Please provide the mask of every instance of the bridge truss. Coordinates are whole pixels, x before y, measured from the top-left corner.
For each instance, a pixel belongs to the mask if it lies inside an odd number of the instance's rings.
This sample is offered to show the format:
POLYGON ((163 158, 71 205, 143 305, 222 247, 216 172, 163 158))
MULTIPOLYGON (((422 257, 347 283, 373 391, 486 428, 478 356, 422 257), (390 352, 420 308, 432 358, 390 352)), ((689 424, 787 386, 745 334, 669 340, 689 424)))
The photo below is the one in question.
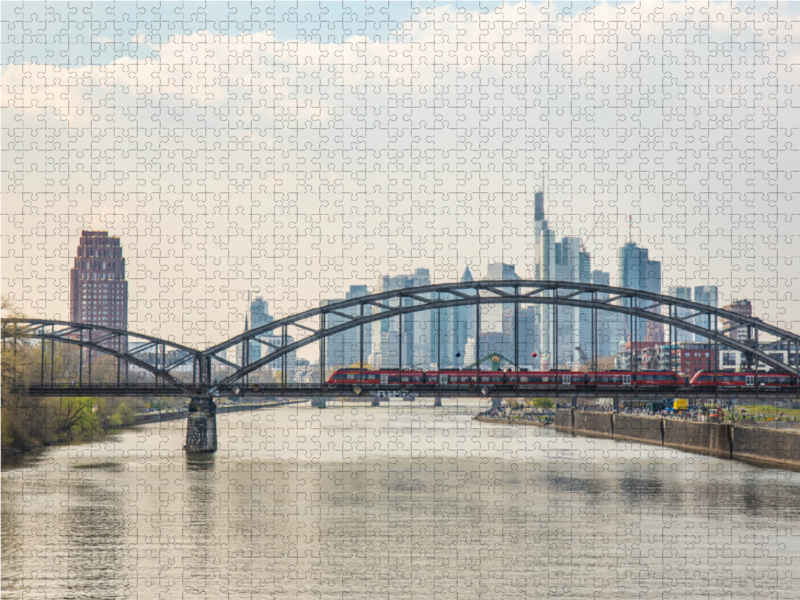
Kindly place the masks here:
MULTIPOLYGON (((597 365, 598 313, 604 311, 622 314, 633 321, 644 320, 662 324, 670 329, 669 339, 674 343, 676 331, 680 330, 700 335, 718 348, 725 347, 739 351, 774 369, 800 377, 799 367, 784 363, 763 350, 759 344, 767 340, 787 344, 789 356, 796 356, 800 350, 800 336, 755 318, 677 298, 643 291, 594 284, 557 281, 497 280, 440 284, 400 289, 340 301, 283 318, 249 331, 202 351, 147 335, 75 323, 35 319, 8 319, 22 337, 42 340, 42 374, 39 386, 33 386, 30 393, 76 394, 100 388, 84 382, 82 372, 77 386, 56 385, 45 380, 46 344, 50 344, 51 357, 55 343, 73 344, 85 349, 90 355, 101 352, 117 359, 117 393, 145 393, 121 375, 131 365, 153 376, 156 393, 189 396, 251 393, 295 395, 346 394, 347 390, 326 384, 325 342, 333 336, 354 329, 358 331, 361 370, 370 351, 364 344, 364 328, 381 319, 398 319, 398 369, 402 364, 403 316, 422 311, 440 311, 466 306, 475 307, 476 331, 480 331, 483 306, 494 305, 513 307, 513 364, 520 365, 519 311, 521 306, 546 305, 552 307, 553 340, 558 357, 558 307, 576 307, 590 311, 592 335, 590 367, 597 365), (248 377, 263 367, 279 361, 284 374, 289 354, 311 344, 318 344, 320 352, 319 382, 314 386, 290 384, 250 384, 248 377), (740 341, 727 335, 741 327, 747 331, 747 339, 740 341), (250 348, 255 343, 263 349, 258 359, 250 361, 250 348), (230 349, 236 349, 239 357, 234 363, 226 358, 230 349), (189 377, 186 367, 191 364, 189 377)), ((632 327, 631 352, 636 355, 637 327, 632 327)), ((112 385, 105 383, 101 393, 111 394, 112 385)), ((480 335, 476 339, 476 354, 480 355, 480 335)))

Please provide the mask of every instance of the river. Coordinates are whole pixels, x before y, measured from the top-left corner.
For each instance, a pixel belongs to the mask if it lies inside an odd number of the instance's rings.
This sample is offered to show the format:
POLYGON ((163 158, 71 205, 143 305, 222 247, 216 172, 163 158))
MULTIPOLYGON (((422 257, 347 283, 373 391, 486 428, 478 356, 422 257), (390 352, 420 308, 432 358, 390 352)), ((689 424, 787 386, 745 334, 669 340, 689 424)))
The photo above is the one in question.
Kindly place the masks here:
POLYGON ((800 594, 800 474, 636 444, 565 436, 548 428, 503 426, 471 420, 486 402, 444 399, 444 407, 397 401, 381 407, 333 403, 326 409, 297 406, 218 415, 220 452, 198 458, 183 455, 184 420, 141 426, 96 443, 54 448, 15 466, 4 465, 2 476, 2 598, 490 598, 797 598, 800 594))

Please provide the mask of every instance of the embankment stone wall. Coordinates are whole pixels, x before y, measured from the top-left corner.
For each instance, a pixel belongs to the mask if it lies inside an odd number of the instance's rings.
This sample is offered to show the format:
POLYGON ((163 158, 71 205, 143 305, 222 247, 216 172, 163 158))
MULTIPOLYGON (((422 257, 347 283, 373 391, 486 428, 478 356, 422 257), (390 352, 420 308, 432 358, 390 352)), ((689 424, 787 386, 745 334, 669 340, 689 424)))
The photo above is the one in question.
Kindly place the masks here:
POLYGON ((574 425, 573 432, 576 434, 612 438, 614 433, 613 417, 613 413, 609 413, 586 411, 573 411, 574 425))
POLYGON ((698 422, 667 418, 561 409, 556 410, 555 429, 560 432, 667 446, 685 451, 725 458, 730 458, 783 468, 800 469, 800 431, 723 423, 698 422))
POLYGON ((680 419, 663 419, 664 436, 662 445, 687 451, 706 454, 709 449, 709 423, 679 420, 680 419))
POLYGON ((736 426, 733 433, 732 457, 736 459, 752 461, 771 466, 789 466, 795 468, 800 468, 800 431, 794 430, 785 430, 748 426, 736 426))
POLYGON ((663 436, 662 419, 658 417, 644 417, 631 415, 617 414, 614 417, 614 440, 630 441, 662 445, 663 441, 663 436))
POLYGON ((556 409, 555 423, 554 427, 558 430, 572 433, 573 429, 573 409, 556 409))

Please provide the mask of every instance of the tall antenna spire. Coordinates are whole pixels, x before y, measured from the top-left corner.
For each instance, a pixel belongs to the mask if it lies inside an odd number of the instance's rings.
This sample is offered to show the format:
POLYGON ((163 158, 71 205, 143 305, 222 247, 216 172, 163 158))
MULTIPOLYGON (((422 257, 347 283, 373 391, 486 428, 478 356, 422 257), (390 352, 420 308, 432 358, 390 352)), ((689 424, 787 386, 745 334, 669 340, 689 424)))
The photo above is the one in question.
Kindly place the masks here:
POLYGON ((546 192, 546 174, 547 172, 546 165, 543 164, 542 173, 542 193, 546 192))

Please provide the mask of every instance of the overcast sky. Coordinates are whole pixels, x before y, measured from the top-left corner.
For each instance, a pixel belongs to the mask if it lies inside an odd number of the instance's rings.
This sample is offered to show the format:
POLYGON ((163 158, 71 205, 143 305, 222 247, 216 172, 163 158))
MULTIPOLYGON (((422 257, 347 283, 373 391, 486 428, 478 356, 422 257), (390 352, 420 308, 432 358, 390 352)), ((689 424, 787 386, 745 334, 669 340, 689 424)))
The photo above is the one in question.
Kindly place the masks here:
POLYGON ((723 300, 750 298, 759 316, 800 333, 800 179, 798 169, 800 47, 798 6, 769 3, 597 3, 407 3, 339 4, 2 4, 2 130, 2 291, 30 316, 68 318, 68 273, 82 229, 104 229, 122 239, 130 283, 129 327, 204 348, 243 330, 246 289, 260 293, 278 317, 316 306, 321 298, 343 297, 350 284, 373 284, 378 275, 429 267, 434 282, 454 281, 468 265, 477 279, 494 260, 515 264, 521 277, 533 275, 533 197, 547 171, 547 216, 559 235, 584 235, 599 221, 587 243, 597 267, 617 275, 616 251, 628 239, 631 214, 633 239, 663 263, 664 285, 719 285, 723 300))

